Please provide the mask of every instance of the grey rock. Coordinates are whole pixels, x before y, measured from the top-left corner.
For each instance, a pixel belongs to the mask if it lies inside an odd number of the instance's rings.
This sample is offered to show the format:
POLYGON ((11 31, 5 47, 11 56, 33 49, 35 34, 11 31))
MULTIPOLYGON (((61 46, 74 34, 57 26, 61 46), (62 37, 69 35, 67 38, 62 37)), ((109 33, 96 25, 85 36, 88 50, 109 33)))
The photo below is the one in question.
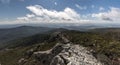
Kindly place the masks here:
POLYGON ((57 44, 54 48, 47 51, 42 51, 34 52, 34 58, 35 58, 44 65, 104 65, 104 64, 98 61, 92 54, 93 53, 90 53, 87 49, 83 47, 78 45, 66 44, 57 44))
POLYGON ((18 62, 19 65, 22 65, 28 61, 24 58, 21 58, 18 62))
POLYGON ((65 49, 60 53, 56 56, 54 57, 50 65, 54 65, 52 64, 57 65, 57 64, 60 65, 64 64, 67 65, 103 65, 101 62, 97 61, 97 60, 92 54, 88 54, 89 50, 88 52, 84 47, 77 45, 71 45, 67 46, 69 45, 64 45, 64 47, 68 46, 68 50, 66 51, 65 49), (62 64, 60 63, 58 62, 62 62, 62 64), (58 63, 56 63, 57 60, 58 63))

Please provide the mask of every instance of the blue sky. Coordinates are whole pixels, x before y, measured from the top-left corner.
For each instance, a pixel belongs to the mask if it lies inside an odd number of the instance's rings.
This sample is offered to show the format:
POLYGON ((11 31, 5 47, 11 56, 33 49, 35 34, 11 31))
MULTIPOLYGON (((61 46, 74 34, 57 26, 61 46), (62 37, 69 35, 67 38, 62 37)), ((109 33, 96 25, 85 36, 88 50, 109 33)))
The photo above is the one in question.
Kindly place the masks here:
POLYGON ((26 23, 26 22, 33 23, 78 23, 82 24, 89 23, 119 23, 120 19, 119 20, 120 16, 120 0, 0 0, 0 24, 5 24, 26 23))

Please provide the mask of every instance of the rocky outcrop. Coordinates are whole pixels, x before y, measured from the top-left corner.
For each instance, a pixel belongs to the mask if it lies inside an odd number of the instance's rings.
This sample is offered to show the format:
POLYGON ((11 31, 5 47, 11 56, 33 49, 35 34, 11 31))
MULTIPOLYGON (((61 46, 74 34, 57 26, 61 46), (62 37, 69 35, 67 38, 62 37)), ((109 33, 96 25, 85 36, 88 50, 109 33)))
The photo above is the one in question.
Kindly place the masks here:
POLYGON ((51 63, 49 64, 52 65, 104 65, 98 61, 97 60, 90 52, 86 50, 87 49, 83 47, 78 45, 67 44, 63 46, 64 49, 57 55, 53 58, 51 63))
POLYGON ((43 65, 47 65, 51 63, 52 59, 57 55, 64 49, 62 44, 57 44, 54 48, 46 51, 38 51, 33 53, 33 57, 37 60, 43 65))
POLYGON ((104 65, 96 59, 92 54, 91 52, 86 50, 86 48, 78 45, 68 44, 62 44, 58 43, 55 47, 49 50, 45 51, 38 51, 33 53, 33 57, 37 60, 43 65, 104 65))
MULTIPOLYGON (((39 62, 39 64, 37 65, 104 65, 104 64, 97 60, 90 51, 89 52, 86 48, 79 45, 73 44, 66 38, 60 33, 58 32, 53 35, 55 35, 54 38, 57 38, 59 41, 59 43, 51 49, 46 51, 32 51, 31 50, 30 55, 32 55, 32 59, 33 57, 35 61, 39 62)), ((24 64, 26 65, 24 62, 27 62, 27 60, 22 58, 23 59, 19 60, 19 65, 21 61, 23 64, 21 65, 25 65, 24 64)))

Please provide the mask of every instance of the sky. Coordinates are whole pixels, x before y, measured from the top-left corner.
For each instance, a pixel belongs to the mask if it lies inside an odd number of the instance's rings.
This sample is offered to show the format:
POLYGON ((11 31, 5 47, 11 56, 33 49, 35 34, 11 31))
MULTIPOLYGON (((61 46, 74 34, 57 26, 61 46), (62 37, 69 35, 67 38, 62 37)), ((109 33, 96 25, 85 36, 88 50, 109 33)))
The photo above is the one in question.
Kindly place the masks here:
POLYGON ((99 23, 106 24, 120 24, 120 0, 0 0, 0 25, 7 24, 22 24, 35 23, 39 24, 44 23, 76 23, 76 25, 81 24, 101 24, 99 23))

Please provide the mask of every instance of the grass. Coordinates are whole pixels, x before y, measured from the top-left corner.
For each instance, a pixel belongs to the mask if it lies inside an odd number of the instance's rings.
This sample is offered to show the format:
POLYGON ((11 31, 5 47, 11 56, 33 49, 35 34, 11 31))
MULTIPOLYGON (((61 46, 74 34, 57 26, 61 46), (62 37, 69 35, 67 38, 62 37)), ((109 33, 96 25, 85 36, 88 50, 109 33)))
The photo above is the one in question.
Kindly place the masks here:
POLYGON ((19 48, 7 51, 5 51, 1 53, 0 54, 0 61, 2 65, 16 65, 18 61, 23 55, 23 52, 24 54, 27 49, 27 47, 25 48, 19 48))
POLYGON ((24 57, 24 55, 26 52, 27 51, 31 49, 36 49, 36 47, 40 46, 39 47, 38 49, 37 47, 37 50, 42 51, 48 50, 52 48, 56 43, 56 42, 57 41, 53 40, 48 43, 47 40, 49 39, 50 35, 48 34, 39 34, 32 36, 19 39, 18 39, 8 42, 8 45, 4 48, 9 49, 11 50, 8 50, 0 52, 0 61, 2 65, 19 65, 17 63, 20 58, 24 57), (45 44, 40 44, 43 43, 45 44))
POLYGON ((27 53, 25 52, 31 49, 36 49, 37 45, 38 46, 40 47, 36 50, 39 51, 45 51, 50 49, 56 44, 56 40, 55 42, 45 43, 43 44, 45 45, 40 45, 40 43, 38 44, 33 45, 24 47, 20 47, 12 49, 8 51, 0 52, 0 61, 2 65, 19 65, 17 63, 20 58, 24 57, 24 53, 27 53))
POLYGON ((67 32, 63 32, 65 33, 69 36, 68 37, 71 41, 72 42, 76 44, 79 44, 85 47, 86 47, 90 48, 94 50, 96 54, 104 54, 108 56, 108 57, 112 56, 113 57, 120 57, 120 41, 117 39, 119 39, 118 36, 117 35, 119 34, 116 35, 116 33, 110 33, 112 32, 104 33, 99 33, 89 32, 85 32, 71 31, 65 31, 67 32), (118 37, 114 37, 116 36, 117 36, 118 37))

